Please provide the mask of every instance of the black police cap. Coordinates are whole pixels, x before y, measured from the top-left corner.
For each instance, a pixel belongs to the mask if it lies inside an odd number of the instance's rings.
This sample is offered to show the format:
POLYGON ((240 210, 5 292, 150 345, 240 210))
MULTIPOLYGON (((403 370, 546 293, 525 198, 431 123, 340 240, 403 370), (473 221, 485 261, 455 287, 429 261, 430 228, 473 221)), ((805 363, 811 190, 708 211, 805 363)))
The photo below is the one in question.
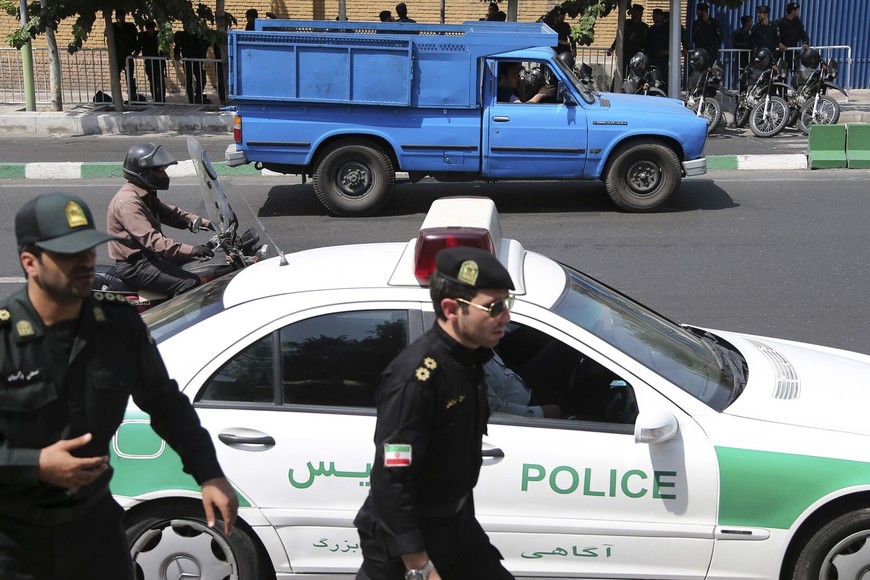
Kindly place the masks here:
POLYGON ((19 247, 32 244, 52 252, 63 254, 71 254, 90 249, 105 242, 119 239, 96 229, 91 211, 82 199, 74 195, 61 192, 54 192, 41 195, 28 201, 15 215, 15 232, 19 247))
POLYGON ((444 277, 454 282, 476 289, 504 289, 513 290, 514 286, 509 273, 496 257, 484 250, 472 247, 452 247, 440 250, 436 256, 436 270, 444 277))

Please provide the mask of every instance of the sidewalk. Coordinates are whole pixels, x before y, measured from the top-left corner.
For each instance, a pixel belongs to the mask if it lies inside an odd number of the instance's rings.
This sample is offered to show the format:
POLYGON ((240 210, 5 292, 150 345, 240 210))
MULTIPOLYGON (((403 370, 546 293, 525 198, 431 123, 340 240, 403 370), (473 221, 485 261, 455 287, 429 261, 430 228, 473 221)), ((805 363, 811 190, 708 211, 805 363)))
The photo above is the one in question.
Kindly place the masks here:
MULTIPOLYGON (((31 112, 25 111, 22 105, 0 105, 0 134, 45 137, 93 135, 129 136, 159 133, 169 133, 177 135, 196 134, 209 134, 215 137, 227 136, 227 145, 231 140, 233 114, 229 111, 216 111, 210 106, 192 107, 184 105, 153 106, 145 109, 117 112, 105 105, 81 105, 62 112, 42 110, 31 112)), ((709 170, 778 169, 807 169, 807 150, 784 153, 768 146, 774 141, 748 137, 751 141, 735 139, 724 142, 716 137, 721 128, 711 134, 706 151, 709 170), (755 153, 747 149, 747 143, 754 145, 755 153)), ((81 179, 120 176, 120 163, 60 162, 10 163, 0 158, 0 179, 81 179)), ((849 99, 845 100, 839 93, 831 94, 840 101, 841 109, 840 124, 853 123, 870 123, 870 89, 857 89, 850 92, 849 99)), ((231 169, 219 158, 213 158, 215 169, 220 174, 250 174, 275 175, 271 172, 255 170, 253 164, 231 169)), ((193 168, 182 164, 172 168, 175 176, 193 175, 193 168)), ((75 152, 63 154, 66 159, 75 159, 75 152)), ((726 110, 725 120, 732 121, 734 116, 726 110)))

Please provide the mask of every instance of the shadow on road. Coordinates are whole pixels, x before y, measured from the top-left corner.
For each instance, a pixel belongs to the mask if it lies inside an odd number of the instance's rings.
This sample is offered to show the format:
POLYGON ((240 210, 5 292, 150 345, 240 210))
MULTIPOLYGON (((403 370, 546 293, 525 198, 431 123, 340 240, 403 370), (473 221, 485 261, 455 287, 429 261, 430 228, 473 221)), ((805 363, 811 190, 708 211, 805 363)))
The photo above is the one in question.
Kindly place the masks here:
MULTIPOLYGON (((603 184, 599 182, 504 182, 440 183, 429 180, 419 183, 397 182, 391 199, 378 216, 400 216, 425 214, 435 199, 453 196, 479 196, 492 198, 501 214, 577 213, 614 213, 620 211, 609 198, 603 184)), ((274 186, 270 189, 265 203, 258 213, 258 217, 304 216, 329 216, 328 212, 317 199, 311 184, 274 186)), ((659 213, 720 210, 737 207, 729 195, 711 180, 695 178, 684 180, 678 192, 660 209, 659 213)))

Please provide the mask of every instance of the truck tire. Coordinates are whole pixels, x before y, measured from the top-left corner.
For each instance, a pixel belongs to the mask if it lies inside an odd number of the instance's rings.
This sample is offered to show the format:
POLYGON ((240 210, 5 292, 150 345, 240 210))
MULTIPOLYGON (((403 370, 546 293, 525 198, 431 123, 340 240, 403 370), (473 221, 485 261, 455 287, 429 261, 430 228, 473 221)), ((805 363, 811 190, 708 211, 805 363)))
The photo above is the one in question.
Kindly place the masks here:
POLYGON ((388 156, 368 142, 360 141, 345 141, 334 147, 323 156, 314 171, 313 184, 316 195, 323 205, 335 215, 347 217, 372 215, 382 208, 389 200, 395 180, 395 173, 392 162, 388 156))
POLYGON ((204 519, 201 504, 196 510, 184 503, 166 503, 152 507, 145 507, 139 512, 130 514, 125 520, 126 534, 134 566, 134 575, 137 580, 165 580, 188 576, 208 580, 221 580, 225 578, 248 578, 254 580, 265 578, 254 542, 242 526, 236 525, 230 537, 223 534, 223 521, 217 518, 215 528, 208 528, 204 519))
POLYGON ((867 552, 870 540, 870 508, 863 508, 842 515, 832 520, 815 531, 800 549, 789 577, 793 580, 825 580, 833 578, 859 578, 862 572, 870 568, 870 556, 867 552))
POLYGON ((671 148, 656 142, 634 142, 622 145, 616 150, 606 171, 605 184, 609 196, 621 209, 632 212, 641 212, 652 211, 664 203, 679 186, 681 175, 680 160, 671 148))

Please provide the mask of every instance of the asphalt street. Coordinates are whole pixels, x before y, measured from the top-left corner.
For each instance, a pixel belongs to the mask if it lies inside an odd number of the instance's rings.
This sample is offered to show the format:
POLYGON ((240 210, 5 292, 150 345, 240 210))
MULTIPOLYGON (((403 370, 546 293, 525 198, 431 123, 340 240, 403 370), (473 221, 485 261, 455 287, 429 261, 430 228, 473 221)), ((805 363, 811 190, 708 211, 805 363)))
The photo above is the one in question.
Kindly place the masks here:
MULTIPOLYGON (((432 200, 449 195, 483 195, 493 197, 501 214, 503 235, 516 238, 528 247, 579 269, 619 289, 677 322, 816 343, 870 354, 870 328, 865 322, 870 306, 870 257, 870 242, 866 235, 866 216, 870 214, 870 171, 760 172, 719 171, 712 175, 687 179, 663 213, 629 214, 615 211, 600 183, 539 183, 401 184, 382 215, 369 218, 337 218, 329 216, 316 199, 311 186, 286 177, 237 176, 221 179, 244 228, 254 224, 255 213, 281 249, 288 252, 319 246, 382 241, 404 241, 414 237, 432 200)), ((18 208, 33 195, 61 188, 79 194, 91 205, 102 227, 108 202, 121 180, 0 182, 0 253, 9 257, 0 261, 0 295, 7 295, 20 285, 21 270, 15 259, 13 217, 18 208)), ((201 213, 205 205, 193 178, 174 179, 171 190, 161 195, 168 201, 201 213)), ((193 233, 171 230, 180 240, 195 241, 193 233)), ((100 250, 100 263, 108 263, 104 250, 100 250)))

